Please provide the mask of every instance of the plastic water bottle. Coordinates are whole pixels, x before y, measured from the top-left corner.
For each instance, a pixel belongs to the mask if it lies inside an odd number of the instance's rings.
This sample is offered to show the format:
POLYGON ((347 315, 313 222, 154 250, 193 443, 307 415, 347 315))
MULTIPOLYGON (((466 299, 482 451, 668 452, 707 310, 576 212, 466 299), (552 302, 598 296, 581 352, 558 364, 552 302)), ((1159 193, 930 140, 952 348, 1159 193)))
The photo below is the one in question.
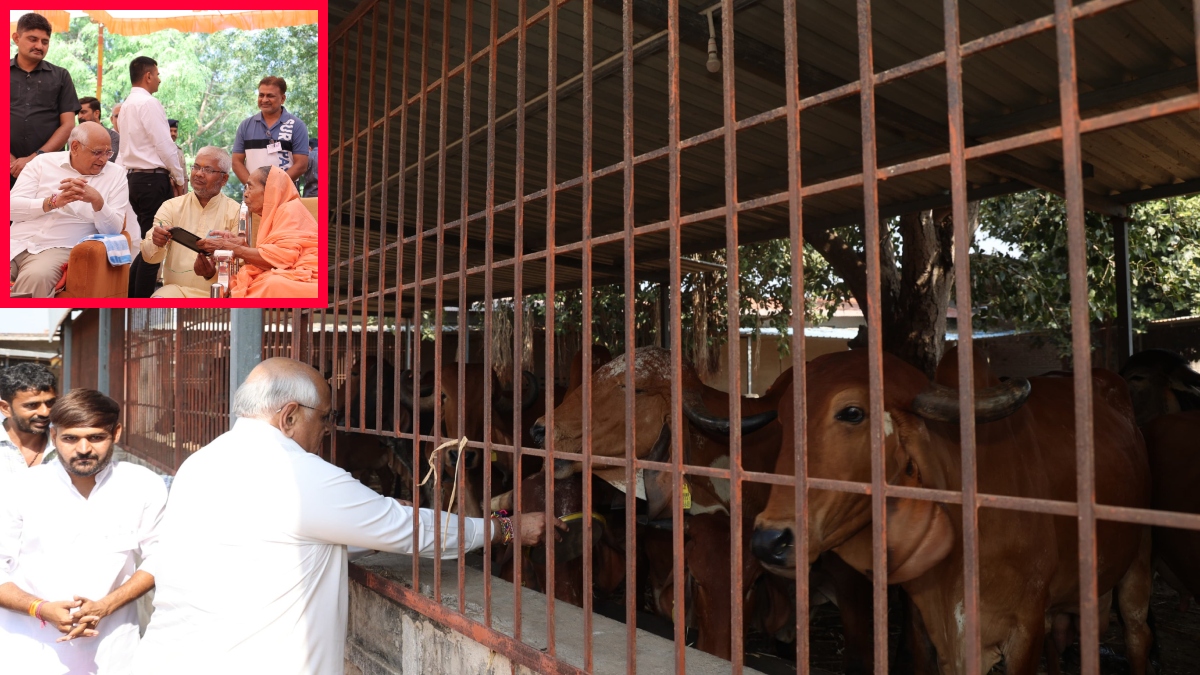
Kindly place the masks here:
POLYGON ((248 209, 247 204, 243 201, 240 207, 238 221, 238 235, 243 237, 247 236, 249 223, 248 218, 248 209))

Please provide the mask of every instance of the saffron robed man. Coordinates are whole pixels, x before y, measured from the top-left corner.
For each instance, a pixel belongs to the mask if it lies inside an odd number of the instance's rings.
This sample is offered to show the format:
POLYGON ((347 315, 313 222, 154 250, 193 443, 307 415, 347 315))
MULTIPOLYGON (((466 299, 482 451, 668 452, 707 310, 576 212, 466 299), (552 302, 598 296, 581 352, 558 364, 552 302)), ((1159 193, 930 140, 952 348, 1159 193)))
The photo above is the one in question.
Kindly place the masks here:
POLYGON ((336 416, 327 382, 311 367, 286 358, 272 358, 258 365, 234 394, 233 414, 238 418, 233 429, 190 456, 176 474, 162 524, 160 546, 156 553, 154 613, 133 662, 135 675, 190 675, 280 673, 291 675, 342 675, 348 607, 347 546, 411 554, 417 529, 422 557, 456 557, 460 540, 468 551, 482 547, 486 538, 504 542, 517 529, 523 544, 534 545, 544 537, 547 522, 543 513, 524 514, 521 518, 467 518, 460 532, 457 516, 410 507, 376 493, 316 455, 336 416), (440 517, 445 549, 436 550, 433 535, 434 519, 440 517))

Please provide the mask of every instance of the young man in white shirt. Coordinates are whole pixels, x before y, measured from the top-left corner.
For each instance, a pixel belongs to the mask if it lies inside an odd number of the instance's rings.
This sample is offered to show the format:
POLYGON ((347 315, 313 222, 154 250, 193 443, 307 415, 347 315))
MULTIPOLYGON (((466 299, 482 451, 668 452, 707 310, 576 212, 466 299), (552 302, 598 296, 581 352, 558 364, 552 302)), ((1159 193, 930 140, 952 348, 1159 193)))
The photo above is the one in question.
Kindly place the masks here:
POLYGON ((162 479, 147 469, 130 463, 116 463, 112 453, 121 433, 119 404, 93 389, 75 389, 58 400, 51 412, 52 432, 60 461, 30 469, 20 481, 11 481, 0 503, 0 660, 5 671, 25 675, 120 675, 128 672, 138 637, 138 618, 133 601, 155 585, 150 571, 157 538, 157 529, 167 495, 162 479), (135 555, 144 561, 138 570, 135 555))
POLYGON ((233 414, 239 418, 233 429, 186 459, 173 481, 155 562, 155 611, 135 657, 134 674, 286 673, 290 675, 341 675, 348 607, 347 546, 403 553, 414 550, 414 530, 419 530, 421 556, 456 558, 460 536, 467 551, 482 547, 486 538, 507 542, 515 526, 525 545, 534 545, 544 537, 546 521, 543 513, 524 514, 519 520, 467 518, 460 534, 457 516, 406 506, 372 491, 316 454, 336 415, 327 383, 313 368, 287 358, 272 358, 256 367, 235 394, 233 414), (441 518, 442 548, 440 554, 433 540, 434 518, 441 518))
POLYGON ((111 139, 105 128, 95 122, 84 122, 69 133, 69 151, 44 153, 26 165, 11 192, 10 207, 10 278, 12 295, 30 294, 34 297, 49 297, 62 274, 62 268, 69 258, 71 249, 85 237, 96 233, 119 234, 124 226, 128 189, 122 169, 108 160, 111 156, 111 139))
MULTIPOLYGON (((129 201, 137 216, 140 238, 145 238, 162 203, 174 197, 183 195, 186 189, 186 173, 177 147, 172 140, 164 107, 154 96, 161 82, 155 60, 145 55, 131 60, 130 73, 132 88, 128 97, 122 102, 121 117, 122 141, 116 162, 127 170, 129 201)), ((148 298, 153 293, 159 265, 149 265, 137 254, 130 269, 129 297, 148 298)))
POLYGON ((54 447, 49 435, 50 411, 56 400, 56 378, 46 367, 35 363, 20 363, 4 369, 0 374, 0 412, 5 418, 2 424, 5 433, 0 436, 0 481, 7 474, 20 477, 29 468, 51 461, 54 455, 54 447))

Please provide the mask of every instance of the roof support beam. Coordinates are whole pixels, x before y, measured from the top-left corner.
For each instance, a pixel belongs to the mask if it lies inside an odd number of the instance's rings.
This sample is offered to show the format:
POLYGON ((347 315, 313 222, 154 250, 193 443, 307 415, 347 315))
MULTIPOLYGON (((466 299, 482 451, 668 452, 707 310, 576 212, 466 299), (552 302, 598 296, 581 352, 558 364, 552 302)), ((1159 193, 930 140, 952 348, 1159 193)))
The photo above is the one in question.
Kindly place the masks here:
MULTIPOLYGON (((945 124, 928 118, 895 101, 890 100, 876 91, 875 98, 878 123, 902 134, 913 136, 929 143, 939 152, 948 146, 948 130, 945 124)), ((738 66, 784 87, 785 61, 781 51, 745 33, 736 31, 735 60, 738 66)), ((1040 188, 1063 195, 1063 179, 1011 156, 974 160, 977 165, 995 173, 1017 180, 1027 181, 1040 188)), ((707 53, 708 30, 706 17, 680 7, 679 12, 680 42, 707 53)), ((665 28, 668 19, 666 3, 659 0, 633 0, 633 20, 651 29, 665 28)), ((840 87, 850 82, 813 65, 800 62, 800 78, 814 93, 840 87)), ((1091 210, 1112 215, 1124 215, 1124 206, 1102 195, 1085 191, 1085 206, 1091 210)), ((623 0, 594 0, 595 5, 620 15, 623 0)), ((966 138, 967 146, 977 143, 973 138, 966 138)))
MULTIPOLYGON (((497 133, 515 126, 522 112, 527 117, 537 114, 549 106, 549 91, 529 99, 522 108, 511 109, 495 118, 495 129, 497 133)), ((633 59, 635 63, 666 48, 668 35, 665 29, 638 42, 633 49, 633 59)), ((611 76, 622 72, 623 52, 617 52, 595 64, 592 70, 593 84, 611 76)), ((555 90, 556 100, 560 101, 582 91, 584 78, 582 72, 556 85, 555 90)), ((430 166, 437 161, 440 151, 434 150, 424 158, 405 167, 404 172, 405 177, 413 175, 423 166, 430 166)), ((486 140, 489 125, 485 124, 472 130, 468 136, 468 146, 486 140)), ((376 191, 385 181, 398 181, 401 172, 395 171, 385 179, 376 182, 368 188, 376 191)), ((462 137, 447 142, 446 153, 460 148, 463 142, 462 137)), ((364 188, 351 198, 342 202, 339 208, 343 208, 352 201, 363 197, 369 189, 364 188)))

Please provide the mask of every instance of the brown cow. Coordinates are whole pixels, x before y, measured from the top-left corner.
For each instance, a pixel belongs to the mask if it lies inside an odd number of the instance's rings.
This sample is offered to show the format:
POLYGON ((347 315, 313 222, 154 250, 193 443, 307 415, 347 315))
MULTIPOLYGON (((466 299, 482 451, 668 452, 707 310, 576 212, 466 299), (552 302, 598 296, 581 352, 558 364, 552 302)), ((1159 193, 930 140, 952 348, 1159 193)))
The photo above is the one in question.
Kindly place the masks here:
MULTIPOLYGON (((634 409, 636 413, 634 456, 663 462, 670 460, 671 353, 655 347, 643 347, 634 351, 634 409)), ((690 363, 682 363, 684 427, 682 434, 685 464, 726 468, 730 463, 728 406, 729 394, 703 385, 690 363)), ((625 380, 626 358, 623 354, 596 372, 592 379, 592 445, 594 455, 625 456, 625 380)), ((791 369, 782 374, 762 398, 742 398, 742 469, 767 473, 773 469, 780 446, 780 426, 774 421, 781 394, 791 387, 791 369)), ((555 410, 553 435, 557 452, 579 452, 582 439, 582 392, 574 389, 555 410)), ((689 518, 704 514, 724 514, 727 524, 730 511, 728 481, 688 475, 687 482, 692 502, 689 518)), ((672 492, 671 473, 644 470, 640 488, 644 488, 649 520, 668 518, 672 492)), ((701 645, 726 653, 731 616, 703 613, 697 619, 701 645)), ((729 569, 725 564, 718 575, 703 574, 684 585, 694 593, 702 589, 708 598, 729 597, 729 569)), ((746 483, 743 489, 743 517, 752 519, 764 506, 771 489, 764 484, 746 483)), ((722 534, 712 534, 718 528, 706 527, 707 533, 693 536, 693 555, 730 548, 728 525, 722 534)), ((673 605, 669 574, 665 568, 654 577, 653 606, 660 612, 673 605)), ((625 490, 625 469, 596 466, 594 474, 625 490)), ((847 653, 848 665, 870 671, 871 653, 847 653)), ((580 462, 557 461, 556 473, 563 477, 579 470, 580 462)), ((538 419, 533 428, 534 436, 545 437, 544 420, 538 419)), ((862 613, 861 602, 843 605, 843 612, 862 613)), ((869 585, 865 580, 842 576, 838 580, 869 585)), ((843 619, 846 625, 862 626, 862 621, 843 619)), ((861 597, 861 585, 858 593, 839 591, 844 596, 861 597)), ((864 615, 870 616, 869 594, 864 615)))
MULTIPOLYGON (((1154 484, 1153 509, 1200 514, 1200 443, 1200 409, 1159 416, 1143 427, 1150 454, 1150 463, 1154 484)), ((1154 529, 1154 554, 1174 575, 1173 583, 1185 598, 1189 596, 1200 598, 1200 531, 1158 527, 1154 529)))
MULTIPOLYGON (((1048 617, 1078 611, 1077 533, 1073 519, 1019 511, 988 508, 979 510, 980 626, 983 673, 1003 658, 1008 675, 1031 675, 1037 669, 1048 617)), ((1025 383, 1016 380, 977 391, 975 416, 978 488, 981 493, 1072 501, 1076 500, 1072 379, 1036 377, 1024 407, 1025 383)), ((919 610, 944 674, 964 672, 963 560, 960 507, 925 500, 890 498, 887 505, 888 582, 901 584, 919 610)), ((922 373, 895 357, 884 354, 885 476, 890 484, 961 491, 957 392, 928 382, 922 373)), ((807 449, 809 476, 869 483, 871 475, 868 367, 866 352, 845 352, 818 357, 807 367, 807 449)), ((1096 503, 1145 508, 1150 503, 1149 466, 1125 386, 1113 373, 1093 373, 1096 503)), ((1115 588, 1126 629, 1126 645, 1132 672, 1145 674, 1151 637, 1145 623, 1150 594, 1149 541, 1144 527, 1102 520, 1098 523, 1098 587, 1101 595, 1115 588)), ((815 490, 810 498, 808 561, 831 549, 865 574, 871 567, 871 499, 865 495, 815 490)), ((794 489, 776 485, 766 509, 757 517, 753 551, 775 573, 794 576, 797 556, 793 543, 794 489)), ((780 451, 778 473, 794 474, 792 391, 780 401, 785 447, 780 451)), ((957 360, 952 350, 939 369, 938 383, 957 383, 957 360)), ((976 359, 978 385, 992 385, 981 359, 976 359)))
MULTIPOLYGON (((1200 429, 1194 413, 1183 412, 1200 410, 1200 376, 1180 354, 1160 349, 1151 349, 1133 355, 1120 372, 1129 384, 1138 421, 1142 427, 1150 454, 1155 508, 1200 513, 1200 503, 1195 500, 1196 483, 1186 479, 1200 471, 1195 445, 1200 429)), ((1155 527, 1154 533, 1155 569, 1166 582, 1180 594, 1181 607, 1185 612, 1191 597, 1200 597, 1200 567, 1194 563, 1200 554, 1200 531, 1155 527)))

